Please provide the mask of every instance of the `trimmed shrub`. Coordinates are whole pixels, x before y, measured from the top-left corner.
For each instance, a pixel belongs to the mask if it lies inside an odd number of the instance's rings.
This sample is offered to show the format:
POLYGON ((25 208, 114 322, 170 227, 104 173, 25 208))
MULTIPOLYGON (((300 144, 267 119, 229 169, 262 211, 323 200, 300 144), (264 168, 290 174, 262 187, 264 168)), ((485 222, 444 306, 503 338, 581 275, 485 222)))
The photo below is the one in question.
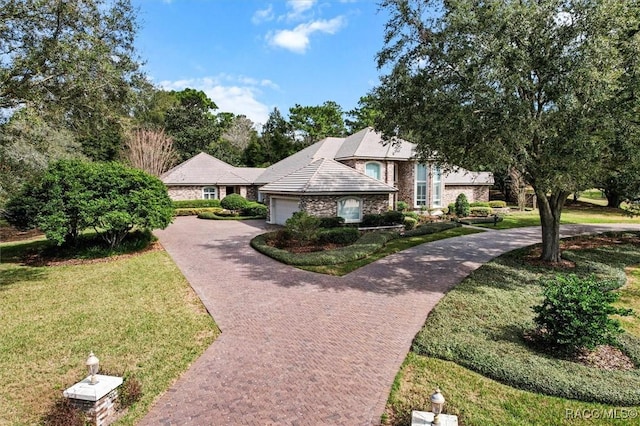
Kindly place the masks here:
POLYGON ((408 208, 408 203, 404 201, 398 201, 396 204, 396 210, 400 212, 405 212, 408 208))
POLYGON ((609 283, 598 282, 594 275, 583 279, 574 274, 564 276, 559 274, 555 279, 543 283, 543 293, 544 299, 541 305, 534 306, 533 310, 536 314, 534 321, 538 327, 538 336, 541 341, 549 345, 552 349, 571 354, 583 348, 592 349, 599 345, 608 344, 613 345, 617 343, 617 338, 623 331, 618 320, 610 318, 610 315, 631 315, 631 310, 613 307, 611 304, 619 298, 619 293, 603 290, 604 287, 612 287, 609 283))
POLYGON ((469 204, 471 208, 472 207, 490 207, 490 203, 489 202, 479 201, 475 201, 477 202, 472 202, 469 204))
POLYGON ((323 230, 318 233, 317 241, 322 244, 329 243, 338 244, 343 245, 352 244, 357 241, 360 237, 360 233, 357 228, 349 227, 341 227, 339 228, 332 228, 323 230))
POLYGON ((241 212, 242 216, 261 217, 266 217, 267 213, 267 206, 263 204, 256 202, 249 202, 246 207, 242 208, 241 212))
POLYGON ((406 216, 404 219, 404 226, 405 230, 411 230, 415 228, 417 226, 418 220, 412 217, 406 216))
POLYGON ((285 223, 285 229, 289 232, 291 239, 300 245, 305 245, 315 240, 317 236, 320 226, 320 219, 310 215, 304 211, 296 211, 285 223))
POLYGON ((223 210, 219 207, 204 207, 202 208, 182 208, 176 209, 176 216, 196 216, 202 213, 208 212, 213 213, 223 210))
POLYGON ((196 209, 200 208, 221 207, 220 200, 216 199, 198 199, 194 200, 181 200, 173 201, 174 208, 179 209, 196 209))
POLYGON ((419 221, 421 217, 425 217, 420 215, 416 212, 412 211, 408 212, 405 212, 404 215, 405 217, 409 217, 417 220, 418 221, 419 221))
POLYGON ((469 212, 469 216, 486 217, 493 213, 493 209, 490 207, 476 206, 478 207, 470 207, 469 212))
POLYGON ((245 198, 238 194, 230 194, 223 198, 220 202, 221 207, 230 210, 241 210, 249 205, 249 201, 245 199, 245 198))
POLYGON ((455 212, 456 216, 461 217, 465 217, 469 216, 470 212, 470 207, 466 194, 462 193, 457 196, 455 203, 455 212))
POLYGON ((446 213, 450 215, 454 215, 455 213, 455 203, 450 203, 449 205, 448 203, 447 211, 446 213))
POLYGON ((341 227, 345 222, 345 219, 342 217, 336 216, 334 217, 321 217, 320 220, 320 227, 325 229, 341 227))
POLYGON ((505 208, 507 207, 507 203, 505 201, 499 200, 489 201, 489 207, 496 208, 505 208))
POLYGON ((388 210, 390 211, 385 212, 382 214, 383 220, 383 224, 386 225, 390 225, 403 224, 404 216, 403 212, 392 210, 388 210))
POLYGON ((425 223, 420 225, 416 228, 405 232, 404 235, 406 237, 425 235, 440 232, 461 226, 458 222, 441 222, 425 223))
POLYGON ((362 219, 360 226, 363 227, 374 227, 383 226, 384 222, 384 218, 379 214, 365 214, 362 219))

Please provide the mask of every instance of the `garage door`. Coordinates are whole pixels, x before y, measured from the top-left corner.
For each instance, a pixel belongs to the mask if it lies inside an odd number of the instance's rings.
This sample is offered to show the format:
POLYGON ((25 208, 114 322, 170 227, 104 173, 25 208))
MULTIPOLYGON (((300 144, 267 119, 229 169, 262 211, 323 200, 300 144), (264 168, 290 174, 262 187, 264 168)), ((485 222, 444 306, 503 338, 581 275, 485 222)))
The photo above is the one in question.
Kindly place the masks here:
POLYGON ((285 221, 293 215, 293 213, 299 211, 299 199, 279 198, 272 198, 271 205, 271 215, 272 223, 284 225, 285 221))

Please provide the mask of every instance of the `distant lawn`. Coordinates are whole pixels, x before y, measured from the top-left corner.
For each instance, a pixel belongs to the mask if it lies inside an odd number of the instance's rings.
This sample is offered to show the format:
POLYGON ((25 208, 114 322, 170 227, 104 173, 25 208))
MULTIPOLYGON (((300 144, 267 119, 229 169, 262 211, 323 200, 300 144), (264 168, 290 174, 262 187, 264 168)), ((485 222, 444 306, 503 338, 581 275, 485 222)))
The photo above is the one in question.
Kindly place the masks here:
MULTIPOLYGON (((561 218, 561 223, 566 224, 590 224, 621 223, 640 224, 640 217, 633 218, 626 216, 622 210, 594 204, 593 203, 579 202, 578 203, 568 202, 563 210, 561 218)), ((540 226, 539 212, 537 210, 521 212, 512 209, 512 212, 504 216, 503 221, 499 222, 495 227, 493 224, 482 224, 478 226, 494 229, 507 229, 530 226, 540 226)))
MULTIPOLYGON (((503 255, 481 267, 448 293, 430 314, 422 330, 415 338, 410 352, 397 376, 388 401, 385 417, 387 424, 408 425, 412 409, 429 411, 429 397, 435 387, 440 387, 448 401, 447 412, 458 415, 463 425, 573 425, 602 424, 602 419, 574 419, 570 413, 604 415, 606 410, 617 410, 617 419, 607 419, 606 424, 638 424, 623 415, 640 415, 640 407, 614 403, 610 401, 638 401, 640 385, 640 314, 624 318, 623 348, 636 363, 636 369, 627 371, 607 371, 561 359, 536 351, 524 342, 523 332, 533 327, 531 306, 539 302, 541 297, 540 279, 568 271, 552 270, 523 261, 531 250, 526 248, 503 255), (609 401, 605 403, 586 402, 547 394, 584 396, 590 401, 609 401)), ((594 272, 604 280, 611 279, 624 283, 624 268, 640 262, 640 246, 635 242, 593 248, 590 237, 571 238, 573 248, 565 250, 566 256, 576 262, 575 274, 587 275, 594 272)), ((640 270, 636 267, 627 267, 628 283, 621 288, 620 306, 640 309, 640 270)), ((619 235, 633 236, 634 232, 619 235)))
POLYGON ((0 346, 0 424, 37 424, 53 400, 61 396, 63 390, 86 376, 85 360, 92 350, 100 360, 101 367, 108 371, 133 373, 142 383, 144 395, 117 424, 135 424, 148 410, 153 401, 170 386, 211 343, 220 332, 176 266, 164 251, 153 251, 98 263, 42 267, 25 266, 18 260, 25 247, 44 247, 45 241, 0 244, 0 287, 0 321, 2 325, 0 346))

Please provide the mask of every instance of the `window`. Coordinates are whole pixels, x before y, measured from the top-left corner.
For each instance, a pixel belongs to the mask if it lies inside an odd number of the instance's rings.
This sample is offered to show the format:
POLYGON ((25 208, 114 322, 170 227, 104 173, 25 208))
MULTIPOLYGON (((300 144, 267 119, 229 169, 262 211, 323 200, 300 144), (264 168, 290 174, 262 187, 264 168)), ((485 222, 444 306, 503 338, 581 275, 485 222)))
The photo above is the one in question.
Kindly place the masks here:
POLYGON ((380 181, 382 176, 381 171, 381 164, 376 162, 370 162, 365 164, 365 173, 366 175, 376 179, 380 181))
POLYGON ((337 215, 345 219, 345 223, 360 222, 362 217, 362 200, 358 198, 343 198, 338 200, 337 207, 337 215))
POLYGON ((217 188, 215 187, 204 187, 203 190, 203 199, 216 199, 217 197, 217 188))
POLYGON ((415 183, 415 207, 427 206, 427 167, 422 164, 416 164, 415 183))
POLYGON ((432 175, 433 207, 442 207, 442 173, 440 167, 434 166, 432 171, 432 175))

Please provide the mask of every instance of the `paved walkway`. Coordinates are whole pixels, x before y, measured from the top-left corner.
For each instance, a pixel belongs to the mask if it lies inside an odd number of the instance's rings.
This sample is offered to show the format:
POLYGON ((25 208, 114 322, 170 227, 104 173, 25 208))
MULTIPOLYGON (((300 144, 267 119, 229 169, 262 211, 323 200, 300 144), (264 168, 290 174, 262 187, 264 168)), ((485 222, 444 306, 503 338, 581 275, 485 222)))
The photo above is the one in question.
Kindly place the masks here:
MULTIPOLYGON (((156 235, 182 271, 222 330, 222 334, 154 406, 140 425, 370 425, 379 423, 394 378, 426 316, 445 293, 477 267, 504 252, 540 241, 539 227, 477 234, 421 245, 372 263, 344 277, 332 277, 299 270, 279 263, 254 251, 248 244, 250 238, 265 231, 263 222, 208 221, 184 216, 156 235)), ((603 231, 611 227, 563 226, 563 235, 603 231)))

